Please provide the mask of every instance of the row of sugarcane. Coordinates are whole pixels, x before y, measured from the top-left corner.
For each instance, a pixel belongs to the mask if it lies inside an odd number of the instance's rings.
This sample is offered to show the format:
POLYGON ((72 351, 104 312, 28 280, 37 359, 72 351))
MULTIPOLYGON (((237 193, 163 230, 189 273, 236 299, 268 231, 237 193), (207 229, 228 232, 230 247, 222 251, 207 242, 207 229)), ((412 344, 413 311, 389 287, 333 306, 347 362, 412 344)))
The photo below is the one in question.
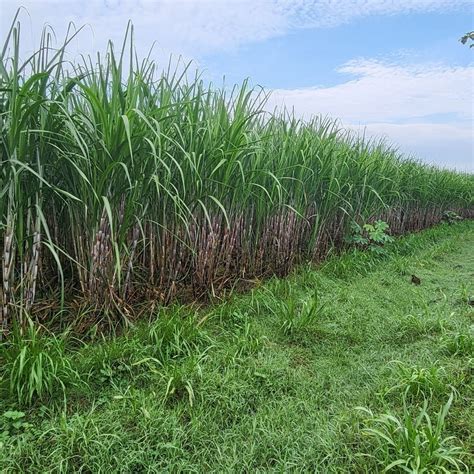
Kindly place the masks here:
POLYGON ((179 64, 162 71, 148 58, 140 62, 134 52, 131 26, 127 31, 123 49, 116 54, 111 43, 104 55, 73 62, 66 60, 67 46, 76 33, 71 33, 59 47, 53 47, 53 33, 45 28, 38 51, 25 60, 20 59, 20 23, 14 21, 0 57, 0 249, 1 253, 0 332, 6 334, 14 323, 43 311, 60 311, 73 301, 94 308, 97 319, 106 310, 132 318, 147 301, 169 302, 183 294, 196 298, 221 292, 239 282, 274 274, 285 275, 299 262, 324 258, 331 248, 342 246, 351 223, 383 218, 396 234, 422 229, 438 222, 446 209, 473 218, 474 175, 444 170, 403 157, 393 148, 343 130, 335 120, 319 117, 303 122, 285 111, 266 112, 266 92, 250 89, 246 83, 232 89, 211 86, 179 64))

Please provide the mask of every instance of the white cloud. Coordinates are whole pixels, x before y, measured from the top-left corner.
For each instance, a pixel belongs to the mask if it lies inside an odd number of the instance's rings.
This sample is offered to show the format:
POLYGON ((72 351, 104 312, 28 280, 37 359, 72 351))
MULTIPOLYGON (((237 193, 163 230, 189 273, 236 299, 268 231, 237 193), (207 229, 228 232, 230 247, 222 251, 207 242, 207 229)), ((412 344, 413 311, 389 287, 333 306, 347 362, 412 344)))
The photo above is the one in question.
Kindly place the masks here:
POLYGON ((370 123, 365 128, 367 134, 385 138, 390 143, 406 154, 436 165, 462 171, 474 171, 474 147, 472 127, 463 123, 428 123, 422 122, 409 124, 379 123, 370 123))
MULTIPOLYGON (((129 19, 134 23, 139 46, 148 49, 155 40, 164 51, 192 56, 235 48, 243 44, 264 40, 285 34, 293 29, 337 26, 368 15, 389 15, 417 11, 444 11, 471 4, 469 0, 256 0, 44 0, 0 0, 2 14, 1 25, 3 36, 17 8, 22 4, 30 12, 32 27, 25 25, 37 37, 40 29, 45 22, 51 24, 61 38, 65 30, 67 21, 73 21, 79 26, 85 23, 91 25, 95 39, 92 44, 89 35, 82 35, 79 50, 84 51, 102 50, 109 37, 119 43, 129 19)), ((36 43, 32 42, 28 49, 33 48, 36 43)))
MULTIPOLYGON (((67 22, 72 21, 79 26, 86 24, 91 26, 93 35, 88 32, 81 34, 78 50, 91 52, 97 49, 102 50, 109 38, 120 45, 128 20, 133 21, 138 46, 143 54, 155 41, 161 51, 192 56, 234 48, 244 43, 258 41, 276 36, 287 30, 287 21, 270 3, 259 1, 220 1, 162 0, 158 1, 142 0, 64 0, 0 0, 2 13, 2 33, 6 30, 18 6, 24 5, 31 16, 31 27, 27 16, 23 12, 22 17, 26 20, 22 29, 37 39, 43 24, 47 23, 53 26, 59 38, 63 36, 66 30, 67 22)), ((26 38, 30 43, 27 48, 32 49, 35 45, 30 38, 26 38)))
POLYGON ((474 67, 449 67, 441 65, 424 64, 413 66, 405 66, 369 60, 356 60, 345 64, 339 71, 356 77, 352 80, 332 87, 318 87, 289 90, 274 90, 272 96, 272 102, 293 107, 298 114, 307 116, 317 113, 328 114, 352 123, 375 121, 393 121, 419 118, 437 114, 455 114, 461 119, 468 119, 472 114, 473 75, 474 67))
POLYGON ((297 27, 332 27, 347 23, 355 19, 373 15, 390 15, 404 13, 429 12, 441 12, 465 6, 471 5, 470 0, 337 0, 282 0, 277 2, 283 12, 289 15, 293 24, 297 27))
POLYGON ((370 60, 354 60, 346 64, 338 70, 354 77, 346 82, 332 87, 318 87, 289 90, 274 90, 268 104, 269 109, 283 105, 294 110, 297 115, 308 118, 315 113, 340 118, 343 124, 360 129, 365 128, 369 134, 385 136, 390 142, 399 144, 402 150, 438 164, 466 169, 474 169, 473 154, 472 106, 474 67, 453 67, 429 64, 407 65, 393 64, 370 60))

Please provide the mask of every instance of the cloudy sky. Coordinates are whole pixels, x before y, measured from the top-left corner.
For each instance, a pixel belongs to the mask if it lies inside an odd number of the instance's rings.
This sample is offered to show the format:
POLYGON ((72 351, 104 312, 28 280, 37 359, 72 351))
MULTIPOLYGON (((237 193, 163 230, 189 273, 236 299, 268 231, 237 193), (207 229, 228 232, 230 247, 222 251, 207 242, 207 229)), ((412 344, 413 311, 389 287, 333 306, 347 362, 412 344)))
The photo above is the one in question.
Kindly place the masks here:
POLYGON ((442 166, 474 171, 473 121, 474 50, 460 44, 459 37, 474 29, 474 3, 470 0, 87 0, 0 0, 2 41, 18 6, 27 8, 21 15, 24 54, 37 43, 40 30, 45 23, 51 24, 59 38, 65 33, 68 22, 73 21, 77 26, 88 25, 80 34, 72 47, 72 54, 104 49, 109 38, 118 43, 122 37, 129 19, 134 22, 137 48, 144 55, 155 42, 152 55, 163 62, 171 54, 193 61, 207 79, 220 83, 224 75, 227 83, 239 82, 248 77, 253 85, 261 85, 273 91, 268 107, 284 104, 305 118, 318 113, 338 118, 346 125, 373 135, 382 136, 406 153, 442 166))

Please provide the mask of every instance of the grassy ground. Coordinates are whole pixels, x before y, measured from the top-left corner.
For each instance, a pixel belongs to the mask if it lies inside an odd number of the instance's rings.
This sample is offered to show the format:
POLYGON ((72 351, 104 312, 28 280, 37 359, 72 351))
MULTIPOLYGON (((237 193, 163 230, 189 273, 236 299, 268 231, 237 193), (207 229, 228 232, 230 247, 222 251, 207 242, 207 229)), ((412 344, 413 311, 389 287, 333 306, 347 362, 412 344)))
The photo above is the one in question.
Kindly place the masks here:
POLYGON ((56 376, 65 383, 64 391, 56 379, 54 395, 21 409, 24 415, 7 413, 20 410, 15 394, 0 399, 5 433, 0 439, 0 472, 181 472, 264 472, 268 471, 377 472, 397 460, 417 459, 415 445, 432 435, 431 443, 420 446, 418 459, 435 467, 448 455, 467 465, 444 465, 449 472, 466 471, 473 462, 468 453, 474 450, 473 372, 474 364, 473 308, 467 301, 474 293, 474 222, 466 222, 451 226, 445 225, 397 240, 384 257, 354 251, 328 260, 321 268, 302 267, 286 280, 272 280, 246 294, 202 311, 170 307, 157 318, 114 339, 85 344, 70 340, 64 356, 71 364, 56 376), (408 428, 423 409, 434 425, 430 433, 426 416, 402 439, 396 420, 408 428), (445 419, 439 412, 453 394, 452 403, 445 419), (419 286, 411 282, 412 273, 422 280, 419 286), (383 418, 386 413, 397 418, 383 418))

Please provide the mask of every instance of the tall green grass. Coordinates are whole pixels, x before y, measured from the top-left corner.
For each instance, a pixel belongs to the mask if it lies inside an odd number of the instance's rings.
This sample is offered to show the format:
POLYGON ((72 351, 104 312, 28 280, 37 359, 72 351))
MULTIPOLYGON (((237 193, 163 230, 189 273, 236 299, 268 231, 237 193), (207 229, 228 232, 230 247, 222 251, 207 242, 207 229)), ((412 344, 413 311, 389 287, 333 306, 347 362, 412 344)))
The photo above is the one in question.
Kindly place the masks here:
POLYGON ((105 54, 66 62, 66 50, 75 33, 70 33, 59 47, 53 47, 53 33, 45 28, 38 51, 26 59, 20 59, 20 24, 15 17, 0 54, 0 246, 2 254, 1 327, 5 332, 14 318, 73 302, 76 309, 82 305, 128 317, 136 315, 143 301, 167 302, 183 291, 195 298, 232 286, 236 280, 286 273, 301 260, 322 258, 334 246, 342 245, 344 235, 352 220, 385 219, 395 233, 417 230, 438 222, 446 209, 472 217, 474 176, 435 168, 407 158, 380 142, 371 141, 341 129, 337 121, 317 116, 306 123, 285 112, 265 113, 266 94, 243 85, 232 88, 213 88, 200 78, 178 68, 162 69, 149 58, 140 61, 135 52, 131 26, 118 53, 110 43, 105 54))

